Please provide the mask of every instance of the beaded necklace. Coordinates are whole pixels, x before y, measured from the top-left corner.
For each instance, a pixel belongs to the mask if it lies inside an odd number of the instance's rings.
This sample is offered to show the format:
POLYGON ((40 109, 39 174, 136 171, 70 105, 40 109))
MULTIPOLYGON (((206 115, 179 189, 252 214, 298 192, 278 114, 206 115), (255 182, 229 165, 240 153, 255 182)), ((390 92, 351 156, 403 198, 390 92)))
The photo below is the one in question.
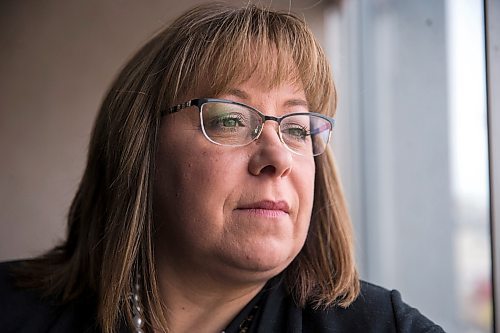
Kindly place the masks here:
MULTIPOLYGON (((133 312, 133 322, 134 328, 133 333, 144 333, 143 326, 144 326, 143 311, 140 301, 140 286, 137 281, 134 286, 134 290, 132 294, 133 312)), ((239 326, 238 333, 248 333, 253 320, 255 317, 259 309, 259 304, 254 305, 252 309, 246 318, 241 322, 239 326)), ((227 333, 224 329, 221 333, 227 333)))

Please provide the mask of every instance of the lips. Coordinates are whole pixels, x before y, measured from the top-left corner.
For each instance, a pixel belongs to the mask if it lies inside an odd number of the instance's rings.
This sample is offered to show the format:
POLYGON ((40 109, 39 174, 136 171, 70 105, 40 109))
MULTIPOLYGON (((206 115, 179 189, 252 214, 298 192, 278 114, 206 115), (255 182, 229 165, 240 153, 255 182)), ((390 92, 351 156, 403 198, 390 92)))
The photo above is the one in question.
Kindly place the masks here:
POLYGON ((237 210, 263 211, 275 212, 279 212, 288 214, 289 212, 289 206, 287 202, 285 201, 274 201, 264 200, 262 201, 256 202, 248 204, 244 204, 238 207, 237 210))

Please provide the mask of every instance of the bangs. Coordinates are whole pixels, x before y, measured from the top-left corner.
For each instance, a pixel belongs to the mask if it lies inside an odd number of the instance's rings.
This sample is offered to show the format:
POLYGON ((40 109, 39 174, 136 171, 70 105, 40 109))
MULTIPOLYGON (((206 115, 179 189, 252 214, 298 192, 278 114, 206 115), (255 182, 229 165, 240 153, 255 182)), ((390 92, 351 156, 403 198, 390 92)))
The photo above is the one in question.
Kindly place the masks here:
POLYGON ((214 10, 214 5, 207 7, 201 6, 194 9, 180 22, 175 22, 171 27, 184 31, 177 31, 178 36, 186 36, 177 44, 178 54, 175 58, 179 70, 173 96, 170 89, 171 98, 185 97, 186 93, 202 93, 207 95, 195 97, 210 97, 219 95, 231 87, 246 81, 255 76, 264 88, 275 88, 286 81, 303 88, 311 111, 334 116, 336 97, 329 66, 323 51, 303 21, 292 14, 271 12, 253 5, 237 9, 228 9, 226 4, 214 10), (190 16, 198 18, 197 11, 202 11, 206 14, 207 9, 215 11, 213 16, 208 15, 203 22, 190 21, 190 16))

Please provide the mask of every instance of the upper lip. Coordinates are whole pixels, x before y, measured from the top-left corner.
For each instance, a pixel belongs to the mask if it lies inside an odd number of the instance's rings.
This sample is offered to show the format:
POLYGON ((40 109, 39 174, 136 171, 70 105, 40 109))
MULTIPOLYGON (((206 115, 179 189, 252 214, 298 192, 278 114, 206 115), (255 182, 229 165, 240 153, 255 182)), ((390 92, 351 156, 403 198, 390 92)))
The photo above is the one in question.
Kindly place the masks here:
POLYGON ((240 205, 237 209, 257 209, 276 210, 280 210, 289 213, 289 206, 287 202, 282 200, 281 201, 263 200, 261 201, 255 202, 253 203, 240 205))

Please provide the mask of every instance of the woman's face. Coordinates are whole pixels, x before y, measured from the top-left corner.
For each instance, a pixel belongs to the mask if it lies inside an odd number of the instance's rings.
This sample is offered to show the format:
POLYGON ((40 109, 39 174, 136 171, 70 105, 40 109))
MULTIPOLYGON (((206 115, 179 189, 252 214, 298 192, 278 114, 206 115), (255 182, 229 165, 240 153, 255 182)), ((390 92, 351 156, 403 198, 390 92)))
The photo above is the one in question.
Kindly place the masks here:
MULTIPOLYGON (((180 276, 187 274, 200 274, 219 278, 268 279, 283 270, 299 252, 305 241, 310 221, 314 190, 315 164, 312 156, 302 156, 292 153, 283 145, 278 136, 276 122, 266 121, 260 138, 244 147, 220 146, 210 142, 205 138, 200 128, 199 111, 195 106, 163 117, 159 135, 160 141, 157 156, 154 205, 156 230, 156 254, 160 265, 180 276)), ((307 111, 305 94, 301 87, 287 83, 270 90, 263 87, 258 80, 252 78, 247 82, 231 88, 229 93, 217 97, 245 103, 256 108, 267 115, 279 116, 286 113, 307 111)))

